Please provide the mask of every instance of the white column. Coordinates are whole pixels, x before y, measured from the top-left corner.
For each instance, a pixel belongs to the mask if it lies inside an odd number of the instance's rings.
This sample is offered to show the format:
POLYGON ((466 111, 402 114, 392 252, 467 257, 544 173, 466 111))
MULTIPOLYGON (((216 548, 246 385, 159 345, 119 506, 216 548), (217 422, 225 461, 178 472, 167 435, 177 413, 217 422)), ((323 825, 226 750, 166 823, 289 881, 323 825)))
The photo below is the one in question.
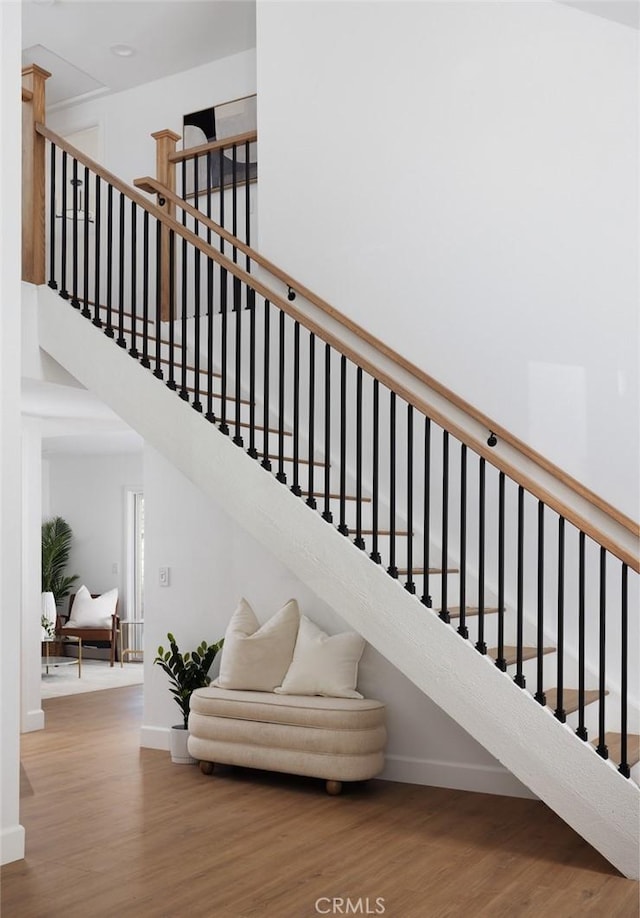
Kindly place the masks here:
POLYGON ((21 657, 22 661, 21 684, 21 727, 23 733, 43 729, 45 720, 41 703, 41 550, 42 494, 42 470, 40 421, 35 418, 23 418, 22 425, 22 621, 21 633, 22 643, 21 657))
POLYGON ((24 858, 25 832, 19 821, 19 751, 20 621, 21 507, 20 488, 21 468, 20 445, 20 299, 21 293, 20 262, 21 114, 21 9, 20 2, 0 2, 0 123, 2 127, 2 141, 0 145, 0 518, 0 736, 0 864, 24 858))

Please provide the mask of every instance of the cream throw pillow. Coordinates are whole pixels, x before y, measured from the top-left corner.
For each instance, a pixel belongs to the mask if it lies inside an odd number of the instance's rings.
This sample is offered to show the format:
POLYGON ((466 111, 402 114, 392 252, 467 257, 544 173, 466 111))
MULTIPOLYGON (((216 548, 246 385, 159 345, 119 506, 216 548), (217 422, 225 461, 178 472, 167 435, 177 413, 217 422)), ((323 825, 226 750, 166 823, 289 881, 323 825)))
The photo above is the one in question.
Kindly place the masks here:
POLYGON ((363 698, 356 690, 359 661, 364 650, 365 640, 355 632, 347 632, 334 635, 327 635, 309 619, 302 614, 291 665, 282 684, 274 690, 279 694, 318 695, 332 697, 363 698))
POLYGON ((70 620, 62 627, 75 628, 83 627, 90 628, 111 628, 112 622, 112 615, 116 610, 119 589, 115 588, 101 595, 94 599, 84 584, 77 592, 72 606, 70 620))
POLYGON ((219 676, 215 683, 219 688, 243 690, 271 691, 282 682, 292 659, 300 618, 299 608, 295 599, 290 600, 264 624, 260 625, 249 603, 243 598, 233 615, 225 633, 219 676))

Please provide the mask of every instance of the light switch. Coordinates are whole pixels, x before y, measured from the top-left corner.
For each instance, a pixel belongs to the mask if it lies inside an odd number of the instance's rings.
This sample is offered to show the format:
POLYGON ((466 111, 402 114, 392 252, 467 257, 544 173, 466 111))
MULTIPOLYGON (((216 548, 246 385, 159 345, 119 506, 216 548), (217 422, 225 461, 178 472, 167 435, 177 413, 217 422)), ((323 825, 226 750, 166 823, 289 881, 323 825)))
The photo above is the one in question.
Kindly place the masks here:
POLYGON ((170 582, 170 571, 169 567, 159 567, 159 580, 160 586, 168 587, 170 582))

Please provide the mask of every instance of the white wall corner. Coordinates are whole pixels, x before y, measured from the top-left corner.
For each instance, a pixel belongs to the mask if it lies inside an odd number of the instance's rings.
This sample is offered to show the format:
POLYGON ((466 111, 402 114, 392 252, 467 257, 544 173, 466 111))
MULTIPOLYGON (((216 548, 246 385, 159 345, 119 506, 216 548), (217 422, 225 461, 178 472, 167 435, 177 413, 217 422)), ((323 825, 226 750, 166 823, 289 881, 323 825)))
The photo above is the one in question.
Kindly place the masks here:
POLYGON ((44 710, 40 708, 40 709, 29 710, 23 713, 21 727, 21 732, 25 733, 38 731, 44 729, 45 725, 45 714, 44 710))
POLYGON ((159 727, 142 725, 140 733, 140 747, 161 750, 169 750, 170 746, 170 727, 163 728, 159 727))
POLYGON ((0 864, 5 865, 24 858, 25 844, 25 829, 20 825, 4 828, 0 833, 0 864))

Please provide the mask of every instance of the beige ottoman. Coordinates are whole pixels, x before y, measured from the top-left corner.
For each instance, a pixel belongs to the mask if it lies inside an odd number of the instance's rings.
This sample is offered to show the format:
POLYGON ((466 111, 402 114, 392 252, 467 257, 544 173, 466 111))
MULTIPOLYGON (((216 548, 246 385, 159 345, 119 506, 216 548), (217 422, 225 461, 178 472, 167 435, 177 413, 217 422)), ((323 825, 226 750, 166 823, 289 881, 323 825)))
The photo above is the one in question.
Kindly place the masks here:
POLYGON ((188 749, 191 756, 199 760, 202 773, 211 774, 214 762, 315 777, 325 779, 328 793, 339 794, 342 782, 366 780, 373 777, 383 769, 386 737, 384 704, 374 700, 274 694, 270 692, 240 691, 210 687, 196 690, 191 697, 188 749))

